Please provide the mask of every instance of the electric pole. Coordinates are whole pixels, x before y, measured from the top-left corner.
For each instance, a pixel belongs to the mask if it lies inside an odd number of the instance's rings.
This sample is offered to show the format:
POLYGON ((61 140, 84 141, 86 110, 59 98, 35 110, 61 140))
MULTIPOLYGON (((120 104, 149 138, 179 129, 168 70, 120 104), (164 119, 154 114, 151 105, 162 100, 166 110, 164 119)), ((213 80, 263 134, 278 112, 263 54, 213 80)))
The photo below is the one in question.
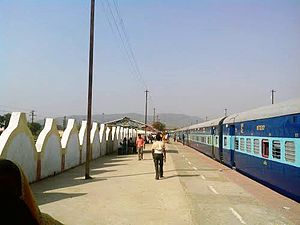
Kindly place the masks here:
POLYGON ((154 109, 153 119, 153 123, 155 123, 155 111, 156 109, 154 107, 153 111, 154 109))
POLYGON ((34 120, 34 118, 36 115, 34 110, 33 109, 30 113, 31 120, 31 124, 33 124, 34 120))
POLYGON ((227 116, 227 108, 225 108, 224 111, 225 116, 227 116))
POLYGON ((147 123, 147 106, 148 92, 150 91, 146 90, 145 93, 146 100, 145 105, 145 139, 146 141, 146 137, 147 123))
POLYGON ((86 150, 86 154, 85 175, 85 179, 91 179, 90 172, 90 158, 91 146, 90 142, 91 124, 92 96, 92 92, 93 72, 93 57, 94 37, 94 16, 95 4, 95 0, 91 0, 90 24, 90 36, 89 57, 89 71, 88 92, 88 97, 87 118, 87 123, 86 150))
POLYGON ((271 92, 271 103, 274 104, 274 95, 276 91, 272 89, 271 92))
POLYGON ((66 116, 64 116, 63 121, 63 129, 65 130, 67 126, 67 120, 66 116))

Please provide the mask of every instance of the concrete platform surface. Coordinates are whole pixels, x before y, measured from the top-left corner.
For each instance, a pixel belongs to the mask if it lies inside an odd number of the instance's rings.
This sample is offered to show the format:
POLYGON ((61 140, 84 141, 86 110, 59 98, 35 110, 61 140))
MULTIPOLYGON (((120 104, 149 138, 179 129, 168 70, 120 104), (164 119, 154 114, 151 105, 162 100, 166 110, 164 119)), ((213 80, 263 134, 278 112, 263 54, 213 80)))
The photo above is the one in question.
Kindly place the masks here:
POLYGON ((145 146, 148 150, 145 154, 144 160, 138 161, 136 155, 117 156, 113 155, 104 157, 91 162, 91 176, 95 179, 89 180, 84 180, 84 165, 65 172, 54 177, 48 178, 31 185, 41 211, 49 214, 63 223, 72 225, 115 224, 126 225, 179 224, 300 224, 300 209, 299 204, 276 193, 199 153, 178 143, 174 143, 167 146, 168 150, 167 162, 164 167, 164 179, 154 180, 154 166, 150 151, 150 145, 145 146))

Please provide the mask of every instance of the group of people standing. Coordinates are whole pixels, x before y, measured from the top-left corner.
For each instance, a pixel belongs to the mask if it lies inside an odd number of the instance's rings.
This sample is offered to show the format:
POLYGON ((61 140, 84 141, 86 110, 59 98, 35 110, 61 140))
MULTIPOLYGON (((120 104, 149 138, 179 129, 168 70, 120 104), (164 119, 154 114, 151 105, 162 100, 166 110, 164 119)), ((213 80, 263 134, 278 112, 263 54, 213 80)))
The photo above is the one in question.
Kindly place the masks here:
POLYGON ((134 142, 131 136, 128 140, 126 139, 128 138, 124 137, 123 142, 120 143, 121 147, 119 149, 118 154, 123 155, 123 154, 127 155, 128 154, 132 154, 136 153, 136 147, 134 142))

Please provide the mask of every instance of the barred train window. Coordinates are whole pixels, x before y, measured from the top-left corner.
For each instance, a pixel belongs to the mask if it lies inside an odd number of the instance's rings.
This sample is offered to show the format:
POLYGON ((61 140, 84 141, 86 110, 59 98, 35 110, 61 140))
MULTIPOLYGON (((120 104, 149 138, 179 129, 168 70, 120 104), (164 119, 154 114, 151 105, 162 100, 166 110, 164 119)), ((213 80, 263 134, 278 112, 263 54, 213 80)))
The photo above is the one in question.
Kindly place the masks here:
POLYGON ((270 157, 269 156, 269 143, 268 139, 263 139, 262 142, 262 156, 266 158, 270 157))
POLYGON ((245 140, 246 139, 242 138, 240 140, 240 150, 243 151, 245 150, 245 140))
POLYGON ((259 154, 260 153, 259 144, 259 140, 258 139, 254 139, 254 152, 255 154, 259 154))
POLYGON ((207 137, 207 144, 211 144, 211 138, 209 137, 207 137))
POLYGON ((227 137, 224 137, 224 146, 227 146, 227 137))
POLYGON ((252 139, 248 138, 246 140, 246 151, 250 153, 251 153, 251 140, 252 139))
POLYGON ((295 143, 292 141, 286 141, 285 144, 285 157, 286 161, 291 162, 295 162, 295 143))
POLYGON ((205 141, 205 137, 201 136, 201 138, 200 138, 202 143, 206 142, 205 141))
POLYGON ((272 142, 272 154, 273 158, 280 159, 281 157, 281 149, 280 142, 275 140, 275 141, 272 142))
POLYGON ((239 140, 236 136, 235 138, 235 150, 238 150, 239 148, 239 140))

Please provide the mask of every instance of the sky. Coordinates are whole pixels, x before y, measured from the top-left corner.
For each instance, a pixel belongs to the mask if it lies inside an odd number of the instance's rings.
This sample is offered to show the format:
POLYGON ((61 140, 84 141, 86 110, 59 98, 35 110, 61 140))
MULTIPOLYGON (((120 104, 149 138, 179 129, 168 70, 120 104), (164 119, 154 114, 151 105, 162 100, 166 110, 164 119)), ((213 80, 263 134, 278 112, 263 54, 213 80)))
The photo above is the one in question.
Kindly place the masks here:
MULTIPOLYGON (((226 107, 229 114, 247 110, 265 105, 271 104, 271 89, 275 90, 275 103, 300 97, 300 0, 294 0, 180 0, 96 0, 95 19, 93 102, 93 114, 125 113, 134 112, 143 114, 145 109, 145 90, 149 89, 148 114, 153 114, 154 106, 157 113, 177 113, 197 116, 212 119, 223 115, 226 107), (125 49, 127 36, 137 67, 133 63, 129 47, 125 49), (123 22, 126 34, 122 33, 121 18, 123 22), (119 37, 118 28, 123 40, 119 37)), ((90 0, 0 0, 0 114, 9 111, 26 111, 35 110, 38 118, 68 115, 86 114, 87 106, 90 0)))

